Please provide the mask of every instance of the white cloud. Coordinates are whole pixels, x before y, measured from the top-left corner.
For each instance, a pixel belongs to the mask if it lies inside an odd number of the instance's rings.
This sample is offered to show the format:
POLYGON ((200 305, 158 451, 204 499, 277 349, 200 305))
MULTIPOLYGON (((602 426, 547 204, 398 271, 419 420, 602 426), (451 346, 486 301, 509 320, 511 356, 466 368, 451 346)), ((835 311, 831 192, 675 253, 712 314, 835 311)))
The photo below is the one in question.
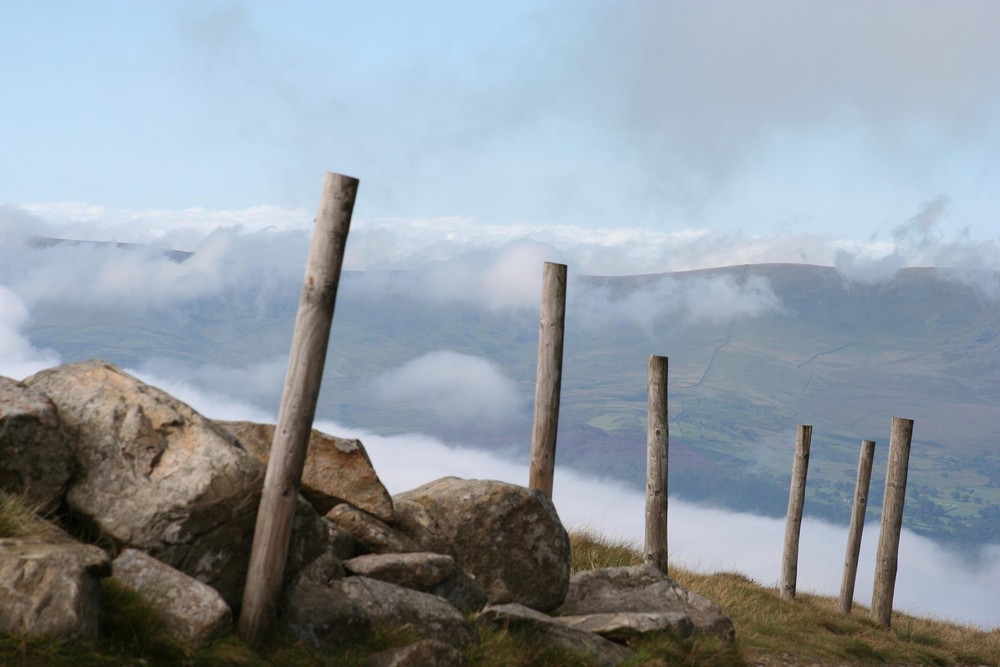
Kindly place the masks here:
POLYGON ((37 350, 22 331, 29 320, 29 311, 18 295, 0 284, 0 376, 21 380, 37 371, 60 364, 58 356, 52 350, 37 350))
POLYGON ((514 383, 501 372, 496 365, 487 359, 448 351, 435 351, 414 359, 399 367, 385 372, 374 379, 372 383, 376 400, 428 412, 446 425, 474 422, 498 422, 516 414, 521 402, 514 383))

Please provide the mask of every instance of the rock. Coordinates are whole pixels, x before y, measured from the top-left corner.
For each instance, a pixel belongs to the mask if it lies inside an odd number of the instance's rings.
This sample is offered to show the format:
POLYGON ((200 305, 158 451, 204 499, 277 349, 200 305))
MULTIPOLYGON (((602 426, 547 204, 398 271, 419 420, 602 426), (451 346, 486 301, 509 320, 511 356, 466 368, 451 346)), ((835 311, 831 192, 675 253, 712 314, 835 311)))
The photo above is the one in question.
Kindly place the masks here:
MULTIPOLYGON (((383 521, 391 521, 393 517, 392 499, 378 477, 360 440, 335 437, 312 429, 303 471, 301 493, 314 507, 319 514, 325 514, 337 504, 347 503, 372 515, 383 521)), ((232 433, 255 458, 266 466, 275 430, 275 425, 232 421, 216 421, 232 433)))
POLYGON ((61 426, 55 406, 48 397, 20 382, 0 376, 0 491, 23 497, 28 504, 44 509, 53 509, 58 505, 71 476, 73 457, 68 435, 61 426))
POLYGON ((138 550, 126 548, 113 562, 112 580, 134 590, 158 612, 172 634, 197 646, 202 644, 231 624, 232 618, 231 610, 216 590, 138 550))
POLYGON ((321 555, 300 570, 296 578, 298 582, 304 580, 324 586, 328 586, 333 581, 342 579, 347 575, 342 562, 333 552, 328 552, 321 555))
POLYGON ((680 612, 619 612, 613 613, 553 617, 554 621, 562 625, 598 634, 610 640, 625 643, 640 635, 668 631, 678 637, 683 638, 691 635, 693 630, 692 621, 686 613, 680 612))
POLYGON ((370 656, 365 663, 366 667, 465 667, 467 663, 461 652, 455 648, 443 642, 432 639, 425 639, 404 647, 391 649, 370 656))
POLYGON ((362 639, 370 633, 372 624, 370 616, 362 607, 347 596, 322 585, 301 578, 291 591, 286 609, 282 617, 287 626, 300 641, 319 647, 330 644, 338 644, 356 641, 362 639))
POLYGON ((99 547, 77 543, 50 543, 36 538, 4 538, 0 543, 0 632, 21 635, 45 635, 66 638, 96 638, 98 634, 101 603, 101 590, 99 579, 111 575, 110 557, 99 547))
POLYGON ((447 555, 423 552, 396 554, 369 554, 358 556, 344 562, 345 569, 353 574, 362 575, 415 590, 426 592, 440 584, 453 574, 455 567, 455 560, 447 555))
POLYGON ((733 640, 735 632, 731 619, 721 614, 719 607, 701 596, 686 590, 657 569, 649 565, 607 568, 577 573, 572 576, 564 604, 555 612, 559 616, 581 616, 595 614, 613 614, 627 612, 646 614, 652 612, 681 613, 689 617, 694 631, 716 635, 727 640, 733 640))
POLYGON ((330 583, 330 589, 337 593, 342 593, 356 602, 376 621, 396 627, 408 627, 422 638, 436 639, 456 647, 464 647, 474 639, 475 633, 472 627, 457 610, 439 596, 412 590, 363 576, 354 576, 330 583))
MULTIPOLYGON (((71 510, 117 544, 137 548, 217 589, 232 608, 237 608, 241 599, 263 478, 264 467, 240 447, 234 437, 184 403, 106 363, 91 361, 48 369, 25 380, 25 384, 47 395, 56 406, 61 423, 73 434, 72 446, 79 471, 65 496, 71 510)), ((297 507, 287 570, 290 574, 325 550, 330 531, 303 499, 297 507)))
POLYGON ((482 609, 487 604, 487 596, 484 590, 473 577, 456 565, 452 575, 439 584, 428 590, 429 593, 442 597, 462 613, 473 613, 482 609))
POLYGON ((597 665, 604 667, 613 667, 631 658, 633 654, 629 649, 593 633, 560 624, 548 616, 519 604, 506 604, 486 607, 476 618, 477 625, 500 628, 518 627, 528 629, 532 634, 532 641, 541 643, 548 647, 568 650, 587 655, 597 665))
POLYGON ((542 611, 553 610, 562 603, 569 582, 569 539, 550 499, 539 491, 498 481, 466 480, 450 477, 441 479, 394 497, 398 529, 425 550, 453 556, 462 569, 472 575, 486 593, 491 604, 514 602, 542 611))
POLYGON ((423 551, 415 541, 375 517, 347 504, 343 504, 335 506, 325 517, 353 537, 357 554, 372 553, 399 553, 423 551))

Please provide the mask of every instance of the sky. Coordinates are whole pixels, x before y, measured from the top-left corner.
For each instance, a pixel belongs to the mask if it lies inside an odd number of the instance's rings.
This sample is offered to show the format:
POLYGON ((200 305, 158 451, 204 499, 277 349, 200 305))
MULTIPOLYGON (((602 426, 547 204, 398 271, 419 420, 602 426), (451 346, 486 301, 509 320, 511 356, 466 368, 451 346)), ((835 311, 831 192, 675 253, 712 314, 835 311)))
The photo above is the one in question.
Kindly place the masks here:
MULTIPOLYGON (((67 360, 36 345, 27 333, 36 306, 64 302, 130 307, 177 306, 240 284, 300 280, 324 171, 344 172, 361 180, 345 265, 349 270, 424 269, 412 288, 442 299, 477 299, 494 309, 536 307, 542 261, 566 262, 572 275, 660 272, 769 261, 833 264, 852 280, 880 280, 904 265, 1000 269, 1000 5, 989 1, 871 1, 513 2, 160 2, 39 0, 4 4, 0 45, 0 375, 19 378, 67 360), (124 255, 98 246, 30 247, 31 236, 140 243, 195 252, 180 265, 150 251, 124 255)), ((975 567, 905 531, 896 606, 996 627, 1000 547, 986 547, 975 567)), ((710 569, 738 569, 770 586, 777 580, 784 523, 672 502, 671 549, 681 562, 710 569)), ((491 361, 443 350, 407 362, 374 380, 380 401, 411 400, 414 394, 459 406, 469 420, 512 409, 511 383, 491 361), (394 396, 443 364, 475 383, 460 395, 433 394, 448 382, 394 396)), ((361 432, 378 471, 394 493, 448 474, 524 481, 525 466, 416 434, 389 438, 361 432)), ((627 303, 608 298, 593 316, 649 318, 651 302, 683 309, 692 317, 748 316, 780 308, 767 284, 736 285, 719 282, 682 294, 668 283, 627 303)), ((284 358, 247 368, 131 368, 214 418, 275 419, 238 396, 219 394, 219 376, 272 383, 284 373, 284 358)), ((640 495, 566 469, 556 479, 556 505, 570 526, 594 526, 638 540, 643 515, 640 495)), ((839 586, 841 528, 806 521, 799 589, 835 593, 839 586)), ((870 599, 872 551, 859 573, 858 600, 870 599)), ((1000 283, 993 274, 977 286, 1000 296, 1000 283)), ((347 428, 329 422, 321 427, 345 436, 347 428)), ((387 289, 374 274, 366 289, 387 289)))

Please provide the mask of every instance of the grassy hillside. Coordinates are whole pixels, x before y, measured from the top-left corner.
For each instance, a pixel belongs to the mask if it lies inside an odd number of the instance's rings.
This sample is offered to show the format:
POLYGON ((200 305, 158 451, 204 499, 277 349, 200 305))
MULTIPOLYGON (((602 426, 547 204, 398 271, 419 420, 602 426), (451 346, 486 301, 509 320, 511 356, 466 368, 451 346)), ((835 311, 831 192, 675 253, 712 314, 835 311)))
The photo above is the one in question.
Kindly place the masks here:
MULTIPOLYGON (((879 512, 891 417, 909 417, 916 421, 905 523, 915 531, 951 543, 1000 542, 1000 457, 995 426, 1000 417, 1000 307, 978 290, 933 269, 911 269, 879 283, 850 282, 831 268, 801 265, 759 265, 660 275, 609 278, 577 277, 569 286, 559 451, 560 463, 621 478, 641 490, 645 477, 645 370, 648 354, 670 357, 671 491, 683 497, 776 516, 785 512, 796 424, 814 425, 806 514, 847 522, 860 440, 878 442, 869 507, 879 512), (732 285, 762 284, 772 291, 778 306, 754 315, 703 288, 727 281, 732 285), (703 294, 702 303, 719 302, 715 317, 696 317, 677 295, 703 294)), ((446 300, 408 290, 411 274, 347 274, 342 280, 318 416, 382 433, 423 432, 468 446, 528 454, 537 340, 537 308, 490 310, 471 301, 446 300), (417 404, 385 404, 372 392, 372 379, 428 352, 442 349, 486 357, 516 384, 522 407, 516 416, 490 425, 442 420, 417 404)), ((201 379, 268 410, 276 409, 281 378, 265 381, 239 374, 269 362, 279 370, 288 351, 299 285, 264 279, 250 287, 166 308, 153 305, 144 309, 58 303, 32 305, 31 342, 57 351, 66 362, 98 357, 133 368, 151 363, 192 373, 209 365, 201 379)))

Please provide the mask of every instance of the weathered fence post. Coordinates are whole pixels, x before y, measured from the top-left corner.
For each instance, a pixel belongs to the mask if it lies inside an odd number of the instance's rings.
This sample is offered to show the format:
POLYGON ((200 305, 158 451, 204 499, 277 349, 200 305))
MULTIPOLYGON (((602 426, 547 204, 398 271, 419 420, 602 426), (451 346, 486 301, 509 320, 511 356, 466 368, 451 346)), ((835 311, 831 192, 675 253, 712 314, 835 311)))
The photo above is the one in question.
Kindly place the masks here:
POLYGON ((812 425, 800 425, 798 429, 786 521, 786 529, 784 542, 780 586, 780 597, 784 600, 794 600, 796 592, 799 543, 801 524, 802 519, 812 431, 812 425))
POLYGON ((529 488, 542 490, 551 499, 552 493, 560 399, 564 333, 567 267, 563 264, 544 262, 543 286, 539 333, 535 402, 529 480, 529 488))
POLYGON ((839 611, 843 614, 850 614, 852 606, 855 588, 859 557, 869 492, 875 445, 874 441, 864 440, 860 451, 854 498, 852 507, 842 583, 839 600, 839 611))
POLYGON ((645 516, 645 540, 644 561, 666 574, 668 569, 668 532, 667 528, 668 492, 668 461, 669 439, 667 391, 668 367, 668 358, 652 355, 648 361, 647 478, 645 516))
POLYGON ((908 461, 912 438, 913 420, 895 417, 892 422, 890 445, 875 572, 871 611, 871 618, 888 630, 890 626, 895 582, 898 564, 898 555, 908 470, 908 461))
POLYGON ((345 247, 358 185, 358 179, 327 172, 325 179, 308 258, 293 337, 288 368, 258 511, 239 622, 240 632, 248 642, 259 645, 265 641, 274 620, 288 552, 296 501, 321 382, 345 247))

